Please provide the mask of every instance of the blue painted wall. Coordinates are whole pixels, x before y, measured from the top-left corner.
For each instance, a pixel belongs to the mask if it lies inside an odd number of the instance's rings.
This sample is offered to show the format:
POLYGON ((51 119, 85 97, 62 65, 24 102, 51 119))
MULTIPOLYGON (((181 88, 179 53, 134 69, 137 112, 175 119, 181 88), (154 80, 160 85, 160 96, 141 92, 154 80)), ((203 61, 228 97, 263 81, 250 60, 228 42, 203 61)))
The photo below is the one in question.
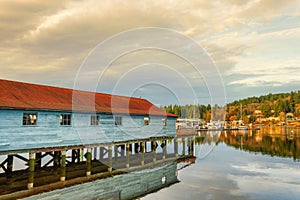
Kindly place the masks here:
POLYGON ((72 118, 71 126, 60 126, 60 114, 71 114, 67 112, 44 111, 0 110, 0 151, 36 148, 75 145, 114 142, 124 141, 162 136, 175 136, 176 133, 175 128, 176 118, 167 118, 167 126, 163 126, 162 120, 163 116, 149 116, 150 120, 150 124, 148 126, 144 125, 144 116, 130 115, 97 114, 99 117, 99 125, 95 126, 90 126, 91 115, 96 115, 92 113, 73 113, 72 118), (23 113, 37 113, 37 125, 23 125, 23 113), (118 126, 115 125, 115 116, 122 116, 122 125, 118 126))

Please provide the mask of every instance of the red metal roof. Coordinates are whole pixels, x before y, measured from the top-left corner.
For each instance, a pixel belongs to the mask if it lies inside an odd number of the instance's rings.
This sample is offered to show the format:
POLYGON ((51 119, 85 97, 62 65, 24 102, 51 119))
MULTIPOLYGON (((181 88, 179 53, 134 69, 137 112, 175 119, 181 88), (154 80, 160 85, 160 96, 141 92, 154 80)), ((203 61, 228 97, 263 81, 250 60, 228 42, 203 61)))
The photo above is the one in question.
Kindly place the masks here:
POLYGON ((164 116, 177 117, 177 116, 163 111, 145 99, 121 96, 107 94, 82 91, 77 90, 32 84, 5 80, 0 80, 0 108, 3 109, 9 108, 10 109, 43 110, 50 110, 73 111, 88 112, 109 113, 149 115, 160 115, 164 116))

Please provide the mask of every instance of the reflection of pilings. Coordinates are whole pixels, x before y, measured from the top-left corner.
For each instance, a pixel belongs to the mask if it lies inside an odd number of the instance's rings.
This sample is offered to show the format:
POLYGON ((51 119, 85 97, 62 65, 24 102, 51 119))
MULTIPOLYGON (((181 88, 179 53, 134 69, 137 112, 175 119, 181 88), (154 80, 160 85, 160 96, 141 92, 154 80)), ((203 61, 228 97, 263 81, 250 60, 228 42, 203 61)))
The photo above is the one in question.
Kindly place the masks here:
POLYGON ((65 181, 66 173, 66 151, 64 150, 62 151, 61 152, 61 172, 60 179, 61 181, 65 181))
POLYGON ((29 157, 28 166, 29 166, 28 171, 29 172, 28 181, 27 187, 28 189, 32 189, 34 184, 34 175, 35 159, 35 153, 29 153, 29 157))

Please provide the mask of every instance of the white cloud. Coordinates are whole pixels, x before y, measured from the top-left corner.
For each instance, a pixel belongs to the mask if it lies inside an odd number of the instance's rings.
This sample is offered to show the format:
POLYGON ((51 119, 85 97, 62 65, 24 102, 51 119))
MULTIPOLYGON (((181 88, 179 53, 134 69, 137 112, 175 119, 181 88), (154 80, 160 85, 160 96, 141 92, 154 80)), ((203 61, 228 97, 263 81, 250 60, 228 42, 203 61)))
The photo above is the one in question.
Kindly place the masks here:
MULTIPOLYGON (((81 2, 68 0, 57 2, 51 0, 41 1, 26 1, 2 0, 0 4, 0 54, 1 78, 11 78, 21 80, 28 80, 37 81, 46 84, 56 84, 58 79, 66 81, 60 85, 70 87, 78 68, 85 57, 98 43, 119 32, 139 27, 161 27, 173 29, 193 38, 206 49, 225 76, 235 75, 237 79, 226 82, 232 85, 238 84, 257 85, 258 79, 263 77, 267 82, 272 79, 279 79, 274 72, 288 74, 293 72, 289 67, 295 67, 300 66, 296 58, 297 47, 289 48, 299 41, 299 25, 298 21, 300 0, 287 1, 283 0, 274 1, 266 0, 262 1, 256 0, 241 1, 237 0, 223 1, 209 1, 205 0, 191 1, 168 0, 158 1, 133 1, 105 0, 101 1, 91 0, 81 2), (258 77, 239 78, 239 75, 258 75, 258 77), (41 74, 47 74, 50 78, 40 79, 41 74), (294 60, 294 65, 290 64, 287 60, 294 60), (69 79, 65 78, 66 74, 57 72, 67 72, 69 79), (259 57, 258 52, 267 55, 259 57), (274 49, 278 49, 279 53, 275 53, 274 49), (284 16, 286 20, 281 20, 284 16), (34 76, 30 74, 39 74, 34 76), (53 77, 57 77, 54 81, 53 77)), ((286 74, 287 83, 292 82, 297 79, 298 73, 294 73, 289 78, 286 74)))
POLYGON ((245 165, 231 165, 235 170, 240 171, 242 175, 228 175, 229 179, 236 181, 241 193, 246 194, 254 194, 252 193, 260 194, 262 199, 268 198, 269 195, 273 196, 276 194, 279 199, 287 195, 291 197, 294 196, 296 197, 300 191, 299 183, 300 181, 300 173, 296 165, 290 165, 282 163, 272 163, 272 166, 269 166, 268 163, 264 164, 257 162, 253 162, 245 165), (244 174, 257 173, 260 175, 253 176, 244 174), (270 194, 270 188, 272 188, 272 192, 270 194), (282 188, 286 188, 283 192, 282 188), (289 172, 293 171, 293 173, 289 172))

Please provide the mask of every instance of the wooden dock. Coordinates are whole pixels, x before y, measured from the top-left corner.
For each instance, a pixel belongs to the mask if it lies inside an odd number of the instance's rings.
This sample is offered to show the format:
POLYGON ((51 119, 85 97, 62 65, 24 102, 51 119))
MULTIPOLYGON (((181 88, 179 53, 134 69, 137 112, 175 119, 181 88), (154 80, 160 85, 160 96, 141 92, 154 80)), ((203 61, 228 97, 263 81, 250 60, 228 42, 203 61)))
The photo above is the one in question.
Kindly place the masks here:
POLYGON ((126 173, 164 165, 167 163, 174 162, 178 159, 193 158, 193 143, 188 139, 179 139, 171 137, 161 137, 159 138, 153 138, 146 140, 138 140, 119 143, 96 144, 85 146, 73 146, 42 149, 30 149, 13 151, 1 152, 2 157, 6 157, 0 165, 4 172, 0 174, 0 199, 14 199, 33 195, 78 184, 126 173), (17 159, 23 162, 23 168, 16 170, 14 164, 17 159), (172 141, 172 151, 168 152, 167 147, 169 145, 167 141, 172 141), (183 151, 178 154, 178 148, 179 142, 182 147, 183 151))

